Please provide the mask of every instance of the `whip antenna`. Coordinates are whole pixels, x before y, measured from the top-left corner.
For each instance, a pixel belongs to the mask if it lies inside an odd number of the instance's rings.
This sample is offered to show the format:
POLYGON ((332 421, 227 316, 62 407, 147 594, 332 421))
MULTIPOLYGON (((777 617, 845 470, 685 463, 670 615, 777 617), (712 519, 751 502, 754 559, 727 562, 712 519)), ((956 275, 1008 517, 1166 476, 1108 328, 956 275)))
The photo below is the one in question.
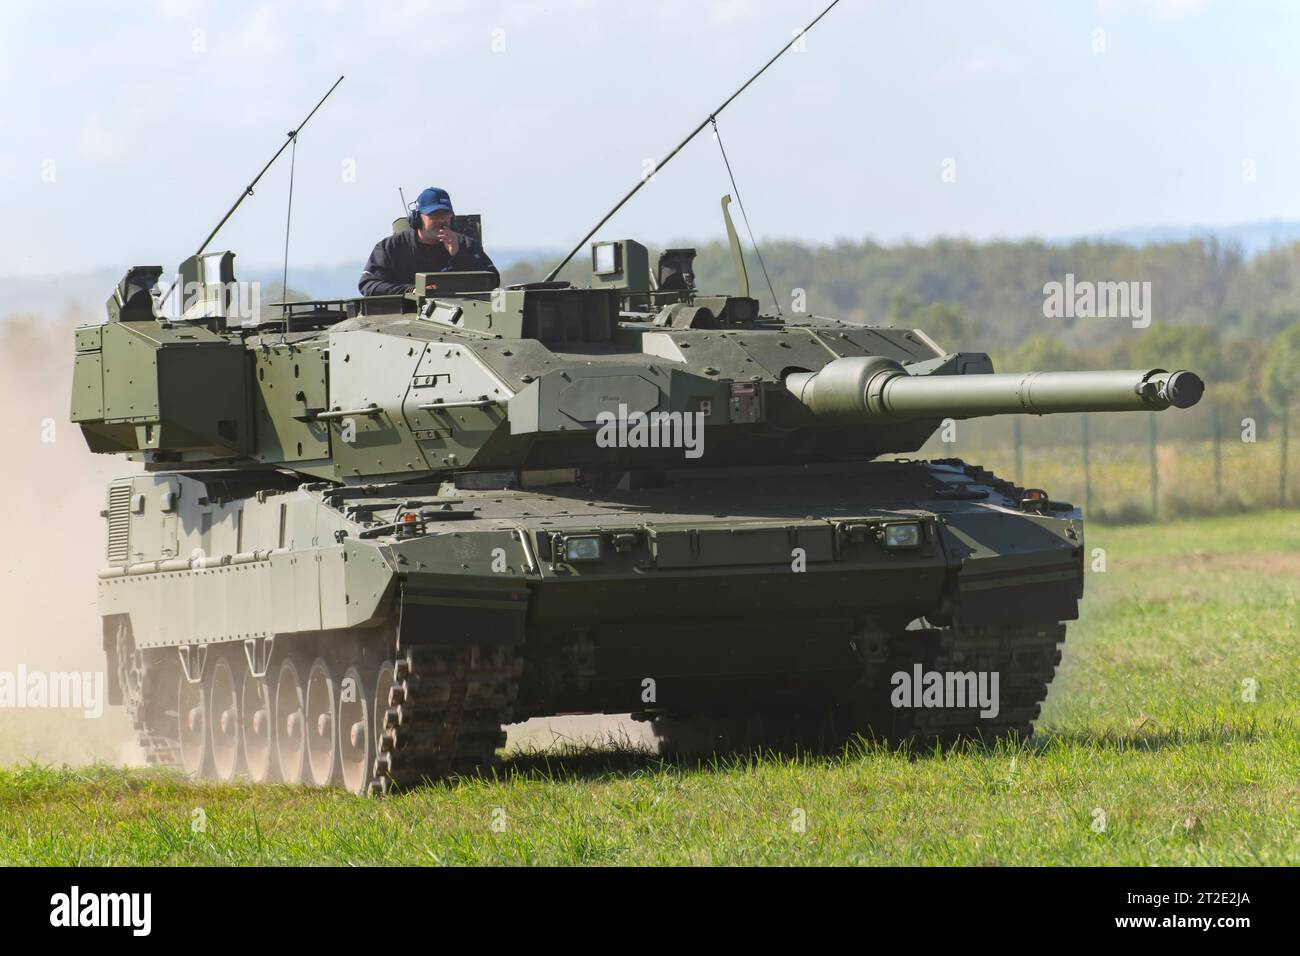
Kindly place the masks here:
POLYGON ((281 296, 282 302, 282 317, 284 321, 284 333, 289 332, 290 309, 287 297, 288 288, 287 283, 287 273, 289 254, 289 243, 296 154, 297 130, 290 133, 290 141, 294 144, 291 153, 291 161, 286 219, 284 258, 282 278, 281 296))
POLYGON ((706 116, 665 158, 644 174, 635 186, 590 230, 546 277, 545 281, 552 281, 561 270, 598 230, 643 187, 650 177, 665 167, 675 156, 685 146, 792 46, 818 23, 840 0, 833 1, 802 30, 797 32, 789 41, 740 87, 734 92, 718 107, 706 116))
POLYGON ((297 127, 286 134, 286 140, 252 181, 214 228, 198 249, 195 255, 201 255, 219 231, 234 213, 246 197, 253 194, 254 188, 262 177, 290 144, 295 142, 297 135, 345 77, 341 75, 330 88, 302 122, 297 127))
POLYGON ((723 145, 715 118, 711 117, 715 139, 719 146, 729 178, 731 183, 757 258, 774 303, 778 316, 783 318, 783 313, 775 292, 751 226, 723 145))

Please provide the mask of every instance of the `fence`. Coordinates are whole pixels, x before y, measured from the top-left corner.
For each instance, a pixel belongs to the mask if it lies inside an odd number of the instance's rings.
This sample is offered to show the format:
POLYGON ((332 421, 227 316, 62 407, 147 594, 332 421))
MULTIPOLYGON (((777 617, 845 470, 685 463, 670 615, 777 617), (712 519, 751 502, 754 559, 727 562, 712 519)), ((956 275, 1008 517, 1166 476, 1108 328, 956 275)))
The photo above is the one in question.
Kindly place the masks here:
POLYGON ((1066 500, 1082 506, 1087 517, 1101 522, 1122 523, 1183 516, 1225 513, 1298 505, 1286 415, 1240 414, 1240 410, 1211 407, 1186 411, 1175 429, 1165 423, 1179 413, 1022 416, 946 423, 917 454, 924 457, 956 457, 981 465, 1026 487, 1044 488, 1054 500, 1066 500))

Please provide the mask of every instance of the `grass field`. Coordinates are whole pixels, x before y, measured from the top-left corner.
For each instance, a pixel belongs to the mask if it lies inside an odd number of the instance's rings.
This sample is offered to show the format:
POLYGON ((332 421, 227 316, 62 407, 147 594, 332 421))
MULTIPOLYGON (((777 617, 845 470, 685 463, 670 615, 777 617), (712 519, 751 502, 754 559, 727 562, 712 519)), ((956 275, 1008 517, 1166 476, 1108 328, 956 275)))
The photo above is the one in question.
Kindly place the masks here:
POLYGON ((705 766, 673 764, 634 751, 513 757, 500 780, 459 782, 380 801, 295 788, 197 785, 163 773, 102 766, 58 769, 34 764, 0 770, 0 863, 97 864, 843 864, 1298 864, 1300 853, 1300 512, 1276 512, 1090 530, 1087 547, 1105 549, 1105 572, 1091 572, 1083 619, 1073 627, 1035 739, 1028 745, 909 756, 867 746, 836 758, 733 761, 705 766), (1242 699, 1253 681, 1255 701, 1242 699))

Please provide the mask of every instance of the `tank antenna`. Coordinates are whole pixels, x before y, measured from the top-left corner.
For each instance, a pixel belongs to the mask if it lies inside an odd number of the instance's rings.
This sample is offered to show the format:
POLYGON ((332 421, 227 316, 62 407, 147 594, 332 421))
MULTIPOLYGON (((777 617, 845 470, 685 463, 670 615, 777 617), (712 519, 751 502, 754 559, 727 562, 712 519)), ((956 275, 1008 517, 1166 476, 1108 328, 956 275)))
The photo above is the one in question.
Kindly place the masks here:
MULTIPOLYGON (((722 143, 716 121, 713 118, 714 137, 717 142, 741 212, 755 252, 777 312, 778 317, 783 317, 783 313, 775 292, 751 226, 740 195, 739 190, 722 143)), ((734 227, 728 221, 729 233, 729 239, 734 238, 734 227)), ((732 251, 739 256, 738 239, 732 251)))
POLYGON ((263 176, 288 146, 296 141, 297 135, 306 124, 344 78, 342 74, 330 88, 302 122, 297 127, 286 134, 286 140, 252 181, 245 189, 222 219, 218 223, 198 249, 195 255, 201 255, 211 242, 218 232, 231 217, 245 198, 253 194, 254 188, 263 176))
POLYGON ((561 270, 598 230, 642 188, 652 175, 663 169, 675 156, 682 149, 795 43, 811 30, 840 0, 833 1, 803 29, 795 33, 790 40, 755 73, 719 106, 707 116, 662 160, 644 174, 635 186, 624 195, 612 209, 590 230, 546 277, 545 281, 553 281, 561 270))
POLYGON ((286 216, 285 245, 281 292, 282 306, 282 316, 284 323, 282 334, 282 342, 290 329, 291 311, 287 296, 288 291, 287 280, 287 272, 289 256, 289 243, 295 166, 296 166, 296 150, 297 136, 295 130, 290 139, 294 146, 291 152, 291 167, 289 180, 288 201, 286 216))

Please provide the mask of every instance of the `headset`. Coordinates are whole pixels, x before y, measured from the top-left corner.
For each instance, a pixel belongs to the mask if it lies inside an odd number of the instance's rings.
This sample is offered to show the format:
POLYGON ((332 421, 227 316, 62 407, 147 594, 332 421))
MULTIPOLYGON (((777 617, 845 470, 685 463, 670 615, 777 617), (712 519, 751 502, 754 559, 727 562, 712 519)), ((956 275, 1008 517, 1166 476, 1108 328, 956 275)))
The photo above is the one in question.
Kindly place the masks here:
MULTIPOLYGON (((449 228, 471 239, 477 243, 481 243, 481 229, 478 216, 473 214, 461 216, 453 213, 449 228)), ((406 208, 405 220, 408 226, 413 232, 417 232, 423 226, 417 203, 411 203, 406 208)), ((394 227, 400 221, 394 219, 394 227)))

